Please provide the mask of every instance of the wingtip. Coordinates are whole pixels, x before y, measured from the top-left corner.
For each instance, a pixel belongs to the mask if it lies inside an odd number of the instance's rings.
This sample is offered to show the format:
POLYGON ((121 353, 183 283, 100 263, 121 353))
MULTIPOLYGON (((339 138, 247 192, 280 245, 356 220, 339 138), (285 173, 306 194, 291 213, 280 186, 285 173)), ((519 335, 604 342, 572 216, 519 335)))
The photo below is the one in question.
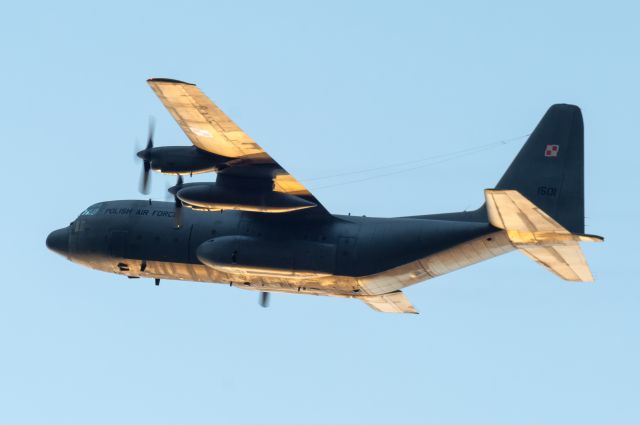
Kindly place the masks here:
POLYGON ((174 79, 166 78, 151 78, 147 79, 148 84, 149 83, 156 82, 160 82, 178 84, 183 84, 188 85, 195 86, 195 84, 187 82, 174 79))

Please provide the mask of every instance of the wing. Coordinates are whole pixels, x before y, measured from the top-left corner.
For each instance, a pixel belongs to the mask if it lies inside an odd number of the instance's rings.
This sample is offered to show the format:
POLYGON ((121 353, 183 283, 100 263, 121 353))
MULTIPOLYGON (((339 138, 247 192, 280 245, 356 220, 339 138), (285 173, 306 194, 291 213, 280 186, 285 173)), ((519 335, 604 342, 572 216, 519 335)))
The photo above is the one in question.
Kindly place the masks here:
POLYGON ((578 241, 603 241, 601 237, 589 235, 581 235, 573 234, 517 191, 513 190, 486 190, 485 194, 487 210, 490 223, 496 227, 505 230, 512 244, 526 255, 560 277, 566 280, 588 282, 594 280, 578 241))
POLYGON ((187 136, 196 147, 214 154, 230 158, 228 163, 229 167, 221 172, 244 177, 264 177, 264 169, 269 171, 275 191, 303 197, 318 205, 314 210, 329 214, 304 185, 287 172, 254 141, 244 132, 195 85, 175 80, 155 78, 147 81, 150 86, 187 136))

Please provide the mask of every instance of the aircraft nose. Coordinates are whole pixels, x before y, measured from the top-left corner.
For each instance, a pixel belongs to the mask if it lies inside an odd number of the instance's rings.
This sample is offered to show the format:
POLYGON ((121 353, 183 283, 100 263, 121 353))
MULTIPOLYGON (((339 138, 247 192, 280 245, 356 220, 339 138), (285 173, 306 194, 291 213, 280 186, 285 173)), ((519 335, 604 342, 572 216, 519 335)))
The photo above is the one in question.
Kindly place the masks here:
POLYGON ((69 228, 63 228, 54 231, 49 234, 46 240, 46 244, 49 249, 63 256, 67 256, 69 252, 69 228))

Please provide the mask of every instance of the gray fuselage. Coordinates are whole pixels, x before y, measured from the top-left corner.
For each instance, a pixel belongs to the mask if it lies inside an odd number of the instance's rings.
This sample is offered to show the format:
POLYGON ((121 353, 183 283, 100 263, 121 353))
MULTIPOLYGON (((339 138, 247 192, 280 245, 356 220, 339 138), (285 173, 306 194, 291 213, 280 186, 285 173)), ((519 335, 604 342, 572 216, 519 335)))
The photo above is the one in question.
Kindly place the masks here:
POLYGON ((512 249, 503 233, 472 213, 458 213, 410 218, 376 218, 345 216, 318 219, 296 214, 263 214, 237 211, 203 212, 183 208, 180 227, 176 227, 174 203, 134 200, 101 202, 90 207, 66 228, 53 232, 47 240, 48 246, 74 262, 96 269, 128 276, 224 283, 252 290, 293 292, 354 297, 391 292, 412 284, 500 254, 512 249))

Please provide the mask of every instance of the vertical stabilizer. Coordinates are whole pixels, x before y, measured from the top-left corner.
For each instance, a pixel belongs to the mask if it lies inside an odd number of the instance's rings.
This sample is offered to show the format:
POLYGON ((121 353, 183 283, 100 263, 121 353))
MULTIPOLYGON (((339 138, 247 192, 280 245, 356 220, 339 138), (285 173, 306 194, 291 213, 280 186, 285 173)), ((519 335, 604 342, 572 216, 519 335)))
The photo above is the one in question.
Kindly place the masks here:
POLYGON ((580 234, 584 233, 584 131, 581 111, 576 105, 557 104, 550 107, 504 175, 496 186, 497 190, 516 190, 572 233, 580 234))

